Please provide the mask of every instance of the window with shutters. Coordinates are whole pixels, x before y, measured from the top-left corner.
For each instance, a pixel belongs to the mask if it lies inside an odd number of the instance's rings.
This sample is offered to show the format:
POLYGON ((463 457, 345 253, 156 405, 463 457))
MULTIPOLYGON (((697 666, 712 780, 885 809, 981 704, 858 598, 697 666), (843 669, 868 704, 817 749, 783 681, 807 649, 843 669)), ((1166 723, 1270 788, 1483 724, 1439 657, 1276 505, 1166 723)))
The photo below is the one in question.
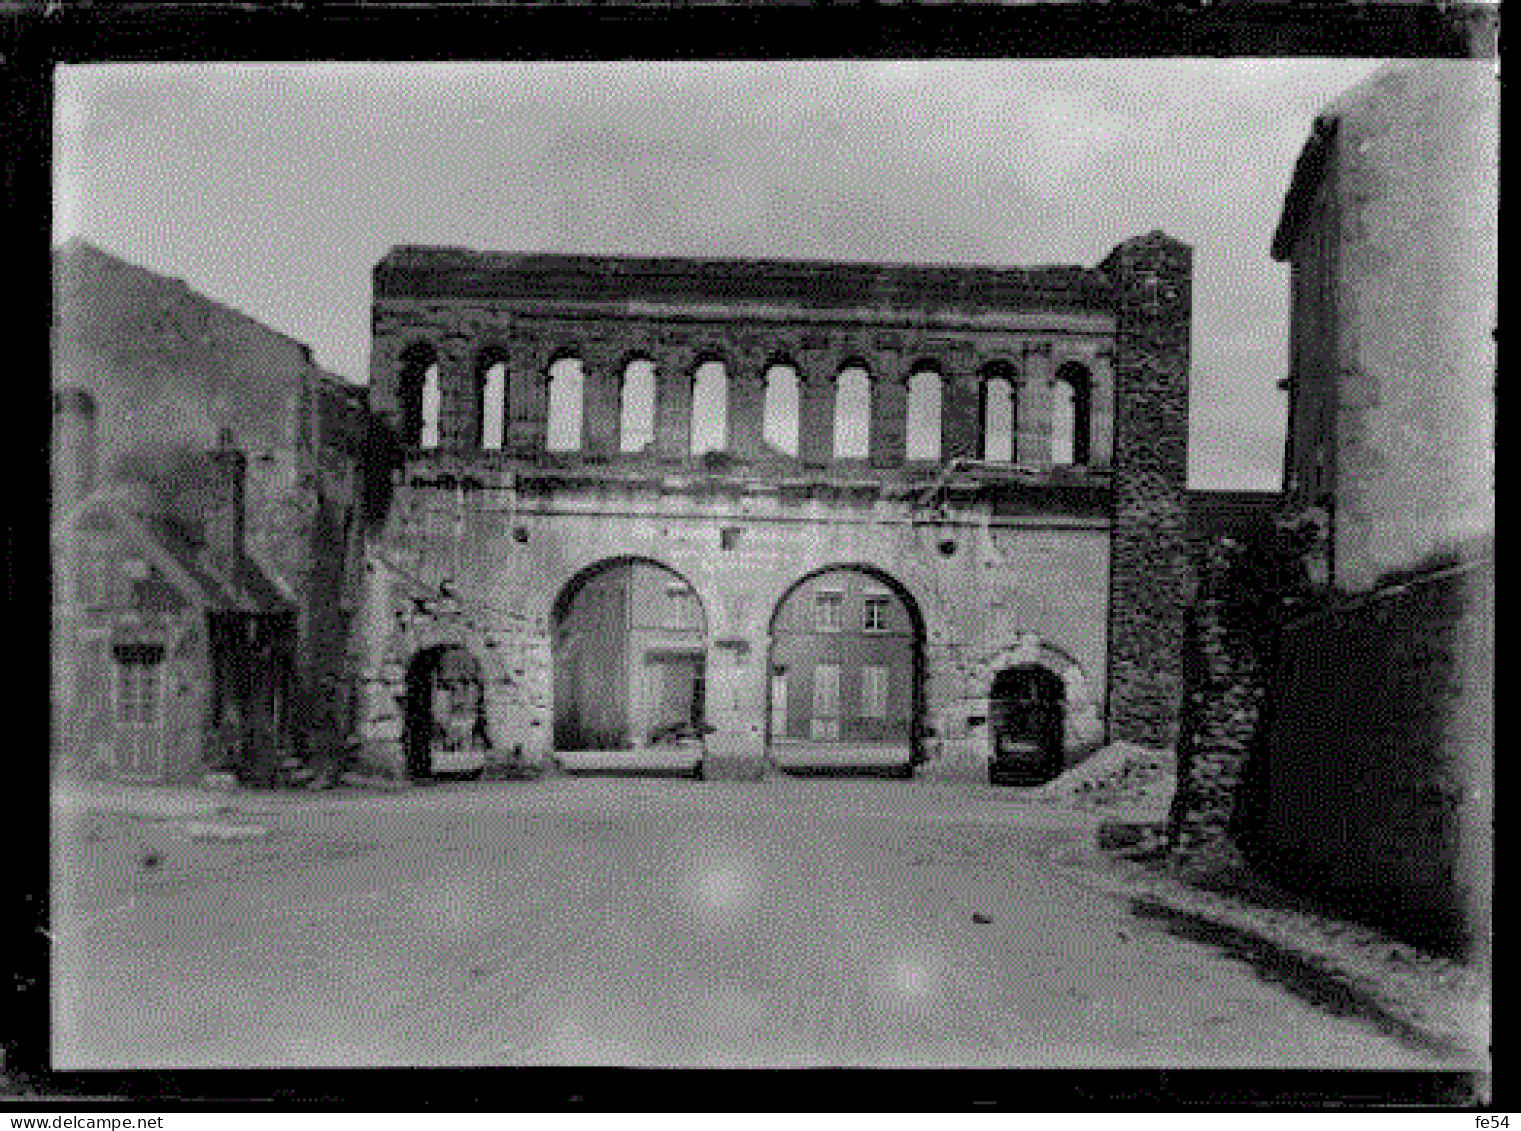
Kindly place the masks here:
POLYGON ((861 717, 871 719, 885 719, 887 714, 888 688, 888 667, 881 665, 868 665, 862 668, 861 717))
POLYGON ((814 667, 812 716, 811 725, 813 739, 838 739, 840 730, 840 669, 838 665, 820 664, 814 667))
POLYGON ((835 590, 821 590, 815 596, 816 626, 819 631, 837 632, 843 629, 843 618, 844 596, 843 591, 835 590))

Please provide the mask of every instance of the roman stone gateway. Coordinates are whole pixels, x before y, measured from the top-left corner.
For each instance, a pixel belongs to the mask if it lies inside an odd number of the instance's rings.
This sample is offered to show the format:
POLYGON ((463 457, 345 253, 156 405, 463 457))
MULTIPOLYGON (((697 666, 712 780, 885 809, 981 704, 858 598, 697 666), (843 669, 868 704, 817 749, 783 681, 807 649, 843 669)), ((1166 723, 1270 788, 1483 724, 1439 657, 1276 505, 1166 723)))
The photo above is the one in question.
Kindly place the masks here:
POLYGON ((1110 737, 1166 745, 1176 726, 1183 576, 1191 250, 1159 232, 1122 243, 1101 265, 1017 269, 523 255, 412 247, 394 248, 375 269, 371 405, 400 435, 405 453, 386 530, 370 547, 363 636, 361 733, 369 760, 406 773, 407 675, 420 652, 448 647, 478 663, 488 758, 555 759, 567 767, 693 768, 700 761, 793 767, 862 764, 941 774, 988 774, 994 709, 1008 727, 1014 686, 1037 686, 1056 771, 1110 737), (1002 675, 1037 668, 1052 678, 1002 675))

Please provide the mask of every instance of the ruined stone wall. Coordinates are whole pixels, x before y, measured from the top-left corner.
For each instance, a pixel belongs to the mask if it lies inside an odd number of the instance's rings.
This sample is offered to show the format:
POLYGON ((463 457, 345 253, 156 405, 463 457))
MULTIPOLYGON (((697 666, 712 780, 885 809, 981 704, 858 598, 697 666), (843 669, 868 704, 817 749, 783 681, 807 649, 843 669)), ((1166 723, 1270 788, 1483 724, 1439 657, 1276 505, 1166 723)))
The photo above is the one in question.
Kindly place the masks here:
MULTIPOLYGON (((300 610, 298 671, 306 693, 326 682, 340 687, 353 676, 347 645, 359 591, 354 580, 360 535, 351 518, 361 491, 369 413, 363 399, 340 390, 338 379, 316 370, 307 346, 172 279, 118 259, 80 240, 55 251, 55 316, 52 341, 53 387, 86 390, 97 409, 88 447, 97 486, 116 478, 158 482, 180 496, 192 512, 203 483, 164 483, 171 469, 194 465, 185 455, 212 450, 224 428, 247 457, 245 549, 300 610)), ((55 461, 79 459, 81 445, 75 443, 54 453, 55 461)), ((314 707, 307 701, 301 709, 308 719, 314 707)))
POLYGON ((967 269, 924 269, 952 294, 916 295, 910 288, 891 306, 878 294, 859 295, 830 276, 830 265, 772 264, 758 280, 744 275, 745 265, 680 261, 683 281, 708 293, 690 296, 640 295, 635 261, 543 257, 551 266, 533 272, 513 257, 426 251, 390 256, 378 269, 370 389, 374 411, 405 433, 406 405, 429 362, 438 365, 440 451, 479 450, 482 433, 484 374, 499 361, 508 370, 503 450, 520 457, 543 457, 548 434, 549 370, 558 358, 577 357, 584 369, 579 457, 596 462, 620 455, 623 380, 630 361, 653 362, 657 386, 651 454, 675 462, 690 460, 693 376, 703 362, 721 361, 727 378, 726 453, 743 462, 774 455, 762 438, 766 374, 778 363, 794 367, 799 383, 798 460, 812 469, 833 467, 836 379, 847 366, 861 365, 871 381, 867 457, 851 470, 896 469, 906 464, 909 379, 924 368, 941 375, 942 454, 978 456, 980 387, 1000 367, 1018 384, 1016 459, 1029 467, 1051 464, 1052 379, 1063 364, 1076 364, 1091 387, 1092 468, 1109 466, 1115 401, 1110 369, 1114 316, 1103 277, 1079 268, 1029 272, 986 272, 1013 290, 1008 308, 985 310, 972 291, 967 269), (809 298, 774 293, 785 271, 806 271, 809 298))
POLYGON ((368 571, 362 732, 376 756, 393 757, 402 724, 397 701, 409 656, 452 633, 494 671, 488 692, 498 745, 546 750, 552 658, 547 604, 580 569, 623 556, 647 557, 687 577, 710 615, 709 719, 725 752, 760 758, 765 733, 767 620, 787 589, 812 570, 860 563, 899 583, 925 618, 923 753, 939 766, 986 772, 990 683, 1004 666, 1037 662, 1064 680, 1068 762, 1112 735, 1167 746, 1175 733, 1183 592, 1190 250, 1158 232, 1120 246, 1102 267, 1005 270, 760 262, 655 261, 397 248, 377 268, 370 404, 400 434, 410 461, 368 571), (726 430, 723 451, 692 455, 694 374, 709 360, 725 366, 726 430), (843 458, 834 448, 839 375, 859 364, 871 381, 865 458, 843 458), (907 460, 910 377, 927 370, 939 375, 941 459, 907 460), (797 452, 782 452, 764 439, 765 376, 779 362, 798 374, 797 452), (583 364, 578 443, 550 452, 550 371, 569 356, 583 364), (652 439, 641 451, 623 451, 623 376, 636 358, 655 372, 652 439), (1056 467, 1057 385, 1068 381, 1086 410, 1085 463, 1056 467), (1008 381, 1013 417, 1010 458, 990 459, 992 423, 981 407, 995 379, 1008 381), (487 375, 505 367, 500 451, 485 451, 487 375), (413 480, 484 483, 472 500, 413 480))

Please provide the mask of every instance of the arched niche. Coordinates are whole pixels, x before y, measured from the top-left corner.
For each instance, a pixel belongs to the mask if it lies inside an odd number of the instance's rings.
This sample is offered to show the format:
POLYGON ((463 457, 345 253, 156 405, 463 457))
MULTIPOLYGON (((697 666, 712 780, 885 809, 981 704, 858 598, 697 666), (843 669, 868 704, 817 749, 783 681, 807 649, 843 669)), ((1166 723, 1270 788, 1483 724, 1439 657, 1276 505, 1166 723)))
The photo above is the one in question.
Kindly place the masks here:
POLYGON ((690 454, 695 456, 725 450, 727 440, 728 390, 728 365, 720 358, 708 356, 700 360, 692 374, 693 387, 691 409, 690 454))
POLYGON ((641 355, 629 359, 624 366, 621 377, 620 451, 627 453, 642 452, 654 443, 658 385, 654 362, 650 358, 641 355))
POLYGON ((546 446, 550 452, 573 452, 581 449, 585 393, 585 377, 583 359, 576 353, 562 352, 553 358, 547 369, 548 407, 546 446))
POLYGON ((1018 448, 1017 433, 1017 402, 1018 374, 1010 363, 998 359, 985 365, 980 372, 979 457, 987 462, 1012 463, 1017 459, 1018 448))
POLYGON ((1092 447, 1092 377, 1088 368, 1079 362, 1069 361, 1059 367, 1053 380, 1051 459, 1054 465, 1086 465, 1091 461, 1092 447))
POLYGON ((789 359, 776 359, 764 370, 763 437, 766 444, 786 454, 796 456, 799 451, 800 410, 801 384, 796 366, 789 359))

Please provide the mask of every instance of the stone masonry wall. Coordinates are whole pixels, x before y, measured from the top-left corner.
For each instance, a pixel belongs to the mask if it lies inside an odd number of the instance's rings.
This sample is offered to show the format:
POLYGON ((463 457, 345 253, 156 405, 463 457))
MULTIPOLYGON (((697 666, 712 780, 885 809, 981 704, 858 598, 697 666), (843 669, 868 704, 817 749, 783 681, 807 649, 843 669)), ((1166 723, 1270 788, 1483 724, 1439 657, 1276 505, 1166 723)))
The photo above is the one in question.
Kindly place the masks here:
POLYGON ((1109 737, 1155 747, 1169 747, 1176 739, 1181 686, 1181 654, 1188 569, 1186 552, 1188 396, 1192 262, 1192 249, 1158 232, 1121 244, 1104 264, 1118 288, 1115 354, 1114 513, 1109 632, 1109 737))
MULTIPOLYGON (((184 499, 193 499, 199 486, 173 471, 191 465, 185 455, 213 448, 224 428, 232 432, 235 446, 247 455, 245 549, 300 610, 298 670, 305 694, 350 680, 351 670, 346 652, 348 591, 346 539, 365 469, 360 452, 369 415, 363 399, 341 390, 342 381, 317 371, 307 346, 174 280, 117 258, 77 239, 54 251, 55 317, 51 344, 53 386, 84 389, 98 408, 88 450, 96 465, 90 477, 98 487, 117 477, 162 484, 184 499)), ((312 721, 316 707, 307 699, 298 708, 304 722, 312 721)))
POLYGON ((1253 861, 1284 885, 1332 903, 1349 918, 1377 924, 1416 944, 1461 952, 1485 945, 1491 916, 1493 820, 1493 560, 1390 587, 1296 624, 1286 631, 1270 734, 1261 754, 1261 817, 1248 849, 1253 861))
MULTIPOLYGON (((825 501, 798 496, 602 486, 568 487, 545 494, 513 494, 505 476, 471 493, 407 485, 399 490, 390 525, 371 552, 362 622, 361 732, 370 762, 399 769, 405 665, 418 650, 446 641, 462 645, 481 661, 486 673, 488 730, 494 749, 543 759, 552 744, 553 603, 569 583, 597 565, 633 556, 666 565, 691 583, 705 610, 709 628, 708 719, 727 742, 763 758, 770 617, 793 584, 817 570, 842 565, 873 566, 905 588, 925 622, 925 753, 931 760, 985 774, 988 685, 999 667, 1018 662, 1045 663, 1065 679, 1070 703, 1067 745, 1074 758, 1101 740, 1106 621, 1107 529, 1007 524, 987 530, 971 519, 918 530, 900 503, 825 501), (719 532, 727 526, 741 531, 736 548, 723 550, 719 532), (719 639, 744 641, 748 650, 711 647, 719 639)), ((485 483, 492 475, 477 467, 468 473, 485 483)))
POLYGON ((377 545, 364 630, 365 740, 394 751, 401 725, 396 700, 409 656, 446 638, 472 650, 493 675, 494 742, 541 753, 549 746, 551 599, 582 571, 622 557, 649 558, 687 578, 709 611, 708 718, 725 756, 764 757, 769 617, 788 588, 815 570, 857 564, 902 587, 924 620, 922 754, 933 763, 986 772, 990 682, 1004 666, 1035 662, 1058 674, 1065 689, 1068 762, 1106 736, 1166 746, 1176 733, 1185 566, 1187 400, 1191 251, 1160 232, 1124 243, 1098 268, 973 269, 756 261, 614 259, 395 247, 376 268, 370 405, 410 452, 393 522, 377 545), (727 385, 726 450, 696 457, 691 451, 693 374, 706 361, 722 361, 727 385), (910 378, 924 366, 942 377, 941 459, 906 460, 910 378), (833 442, 838 377, 859 364, 871 380, 866 458, 836 457, 833 442), (571 356, 582 362, 580 450, 547 450, 550 369, 571 356), (764 439, 764 374, 779 361, 794 367, 799 386, 796 454, 780 451, 764 439), (654 366, 653 439, 639 451, 622 451, 619 382, 634 359, 654 366), (1081 388, 1091 430, 1084 466, 1053 468, 1056 380, 1081 388), (979 406, 993 379, 1006 380, 1015 406, 1012 455, 1000 455, 979 406), (483 451, 486 374, 506 365, 502 450, 483 451), (414 472, 451 488, 414 486, 414 472))

